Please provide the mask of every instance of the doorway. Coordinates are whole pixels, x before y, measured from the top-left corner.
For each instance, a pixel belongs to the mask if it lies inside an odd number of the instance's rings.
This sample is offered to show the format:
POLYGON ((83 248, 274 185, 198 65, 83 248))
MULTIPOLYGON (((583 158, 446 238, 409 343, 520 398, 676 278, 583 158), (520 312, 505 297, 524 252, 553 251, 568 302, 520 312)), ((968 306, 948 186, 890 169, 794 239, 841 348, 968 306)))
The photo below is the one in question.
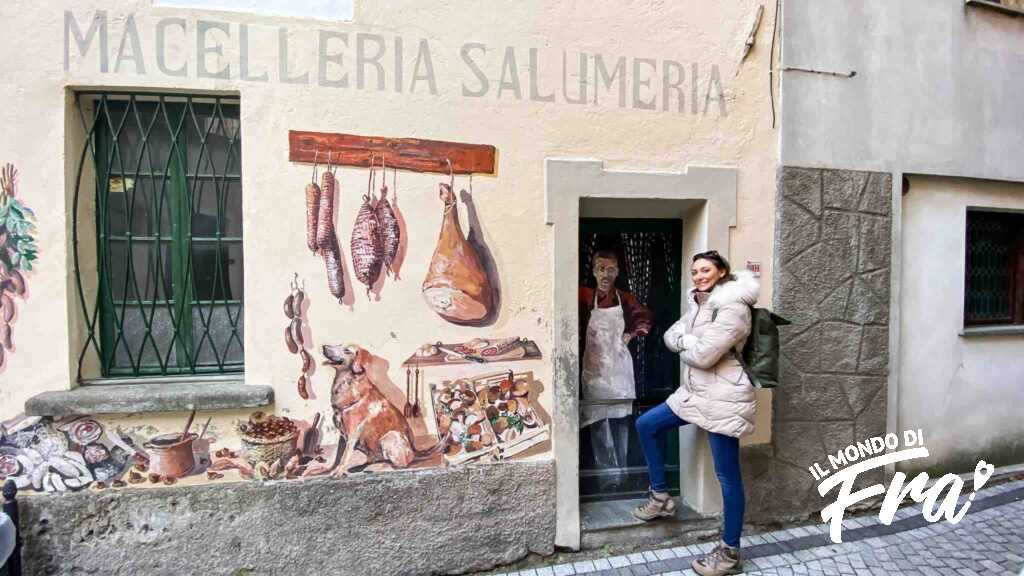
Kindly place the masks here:
MULTIPOLYGON (((579 228, 579 286, 595 287, 592 263, 596 252, 615 252, 620 270, 614 285, 618 291, 631 293, 640 304, 650 310, 653 317, 648 335, 632 339, 629 344, 635 387, 635 400, 610 400, 588 397, 585 385, 580 402, 580 503, 643 498, 647 492, 649 480, 645 461, 634 426, 636 417, 663 401, 679 386, 680 368, 678 357, 661 344, 664 332, 680 317, 681 295, 681 251, 683 243, 682 221, 678 219, 648 218, 594 218, 582 217, 579 228)), ((662 445, 671 492, 679 495, 679 443, 677 431, 671 431, 663 440, 662 445)), ((580 326, 580 333, 585 334, 587 328, 580 326)))
MULTIPOLYGON (((688 166, 683 172, 661 172, 607 169, 599 159, 547 158, 545 162, 545 222, 551 227, 553 278, 552 360, 554 401, 552 415, 556 472, 556 545, 579 550, 585 533, 597 536, 589 519, 594 517, 591 508, 614 504, 616 509, 599 515, 610 520, 606 525, 632 517, 625 508, 629 500, 610 500, 587 503, 580 502, 580 401, 581 397, 578 306, 580 289, 579 276, 564 272, 579 268, 580 218, 651 218, 674 219, 684 223, 679 255, 729 245, 729 232, 736 220, 737 170, 729 167, 688 166)), ((684 503, 696 512, 714 514, 721 506, 714 501, 719 494, 706 441, 695 432, 684 430, 679 436, 680 485, 684 503)), ((674 531, 672 523, 658 523, 674 531)))

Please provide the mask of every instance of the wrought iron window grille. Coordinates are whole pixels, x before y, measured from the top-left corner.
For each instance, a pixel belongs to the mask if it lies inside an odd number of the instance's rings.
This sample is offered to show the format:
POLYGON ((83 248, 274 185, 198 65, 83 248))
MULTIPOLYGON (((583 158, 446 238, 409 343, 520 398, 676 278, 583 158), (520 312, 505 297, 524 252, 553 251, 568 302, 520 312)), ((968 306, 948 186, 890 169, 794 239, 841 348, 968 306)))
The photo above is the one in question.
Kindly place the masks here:
POLYGON ((232 97, 82 91, 74 94, 74 104, 82 128, 72 209, 72 239, 76 289, 85 336, 78 358, 78 379, 209 374, 240 372, 243 368, 243 290, 241 148, 238 98, 232 97))
POLYGON ((1024 213, 972 209, 967 211, 964 322, 966 326, 1024 324, 1024 213))

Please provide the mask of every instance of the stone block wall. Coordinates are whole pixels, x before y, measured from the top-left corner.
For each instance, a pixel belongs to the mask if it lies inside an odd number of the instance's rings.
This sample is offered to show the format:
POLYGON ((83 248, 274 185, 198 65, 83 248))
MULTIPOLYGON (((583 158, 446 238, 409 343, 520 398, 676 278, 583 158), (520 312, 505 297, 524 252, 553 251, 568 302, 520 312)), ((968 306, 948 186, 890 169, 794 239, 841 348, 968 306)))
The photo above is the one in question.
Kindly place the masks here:
POLYGON ((87 574, 146 575, 215 574, 329 574, 418 575, 472 572, 516 561, 529 553, 552 554, 555 528, 554 465, 550 462, 513 463, 367 475, 340 480, 314 479, 302 482, 241 482, 182 487, 32 496, 20 499, 23 536, 23 564, 26 574, 87 574))
MULTIPOLYGON (((818 461, 827 467, 827 455, 858 441, 886 432, 891 252, 891 175, 882 173, 784 167, 779 172, 776 206, 774 285, 773 310, 794 323, 782 331, 781 381, 773 396, 773 440, 771 448, 751 448, 744 454, 751 519, 796 517, 818 511, 829 502, 819 496, 807 467, 818 461)), ((877 472, 859 483, 881 481, 882 471, 877 472)))

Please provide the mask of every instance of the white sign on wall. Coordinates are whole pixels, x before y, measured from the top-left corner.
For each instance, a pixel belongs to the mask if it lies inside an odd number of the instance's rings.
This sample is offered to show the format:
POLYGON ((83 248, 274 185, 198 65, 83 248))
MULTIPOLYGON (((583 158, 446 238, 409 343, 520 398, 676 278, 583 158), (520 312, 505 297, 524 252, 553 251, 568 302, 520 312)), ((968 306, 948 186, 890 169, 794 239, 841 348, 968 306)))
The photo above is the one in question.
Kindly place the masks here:
POLYGON ((272 16, 282 16, 336 20, 353 20, 353 0, 307 0, 303 1, 287 0, 153 0, 154 6, 188 8, 242 12, 272 16))

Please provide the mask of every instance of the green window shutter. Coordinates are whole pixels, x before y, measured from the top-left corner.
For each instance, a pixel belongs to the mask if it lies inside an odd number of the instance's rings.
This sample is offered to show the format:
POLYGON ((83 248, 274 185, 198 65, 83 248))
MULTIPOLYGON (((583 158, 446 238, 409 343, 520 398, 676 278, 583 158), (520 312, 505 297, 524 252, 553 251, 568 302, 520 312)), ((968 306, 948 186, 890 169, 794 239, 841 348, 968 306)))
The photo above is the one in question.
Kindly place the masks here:
POLYGON ((79 357, 79 379, 86 354, 93 348, 99 358, 104 378, 236 372, 243 370, 243 316, 241 194, 239 108, 236 99, 192 96, 82 92, 75 96, 86 139, 80 156, 73 211, 73 238, 77 289, 89 336, 79 357), (79 217, 94 199, 98 293, 92 302, 87 297, 79 263, 83 258, 79 241, 86 229, 79 217), (86 161, 95 167, 95 198, 83 187, 86 161))

